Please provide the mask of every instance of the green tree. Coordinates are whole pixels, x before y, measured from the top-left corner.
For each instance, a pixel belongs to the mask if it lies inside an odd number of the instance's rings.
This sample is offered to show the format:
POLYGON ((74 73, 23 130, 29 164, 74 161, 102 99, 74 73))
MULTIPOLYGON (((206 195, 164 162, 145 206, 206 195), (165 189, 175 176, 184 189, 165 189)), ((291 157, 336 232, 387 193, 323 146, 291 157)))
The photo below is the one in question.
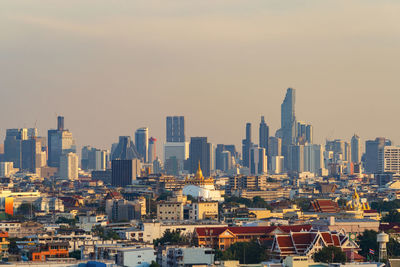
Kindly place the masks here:
POLYGON ((382 221, 387 222, 391 222, 400 223, 400 213, 396 210, 391 210, 383 219, 382 217, 382 221))
POLYGON ((344 252, 342 251, 340 247, 330 246, 323 248, 317 252, 313 255, 313 258, 315 262, 332 263, 344 263, 346 260, 346 256, 344 252))
POLYGON ((120 238, 120 236, 114 231, 110 229, 106 229, 103 227, 99 225, 96 226, 92 228, 92 230, 93 233, 98 236, 104 240, 119 240, 120 238))
POLYGON ((153 261, 152 261, 150 265, 150 267, 160 267, 160 266, 157 262, 153 261))
POLYGON ((256 264, 261 262, 267 259, 267 249, 254 241, 252 242, 238 242, 232 245, 222 253, 222 257, 219 253, 218 257, 222 260, 238 260, 242 264, 256 264))
POLYGON ((74 259, 80 260, 81 258, 81 252, 80 250, 76 250, 74 251, 70 253, 69 252, 69 257, 72 258, 76 258, 74 259))
POLYGON ((378 260, 378 256, 376 252, 373 256, 369 252, 370 248, 371 249, 377 252, 378 252, 377 234, 379 234, 375 231, 371 230, 365 230, 362 234, 358 236, 358 243, 361 250, 359 254, 365 257, 371 257, 375 260, 378 260))
POLYGON ((178 245, 184 244, 188 244, 189 242, 189 240, 185 237, 180 234, 180 232, 174 231, 165 231, 162 237, 158 239, 155 239, 153 243, 155 246, 167 244, 178 245))

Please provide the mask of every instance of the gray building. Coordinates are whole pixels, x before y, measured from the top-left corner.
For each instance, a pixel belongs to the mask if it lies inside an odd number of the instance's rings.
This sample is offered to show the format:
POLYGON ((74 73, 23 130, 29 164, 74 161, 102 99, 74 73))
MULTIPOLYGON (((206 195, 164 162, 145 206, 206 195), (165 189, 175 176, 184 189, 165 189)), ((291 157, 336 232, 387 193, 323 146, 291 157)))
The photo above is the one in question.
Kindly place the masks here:
POLYGON ((269 128, 265 121, 264 116, 261 116, 261 121, 259 127, 259 147, 264 148, 265 148, 265 151, 268 155, 268 146, 269 132, 269 128))
POLYGON ((374 140, 368 140, 366 141, 365 150, 366 148, 365 155, 365 172, 368 173, 373 174, 378 172, 378 160, 379 150, 385 147, 386 146, 391 146, 391 141, 383 137, 378 137, 374 140))
POLYGON ((184 116, 168 116, 166 119, 166 136, 167 142, 185 142, 185 125, 184 116))
POLYGON ((361 148, 360 137, 356 135, 354 135, 351 140, 351 162, 356 163, 360 163, 361 161, 361 148))
POLYGON ((192 137, 189 146, 189 152, 190 172, 192 173, 196 173, 198 166, 199 161, 200 165, 203 172, 205 176, 210 176, 211 172, 211 165, 212 167, 211 160, 212 146, 211 144, 207 142, 207 137, 192 137))
POLYGON ((147 127, 144 127, 137 129, 135 133, 135 142, 136 148, 139 154, 143 161, 144 162, 148 162, 148 151, 149 143, 148 145, 149 136, 148 132, 149 132, 147 127))
POLYGON ((72 133, 65 129, 64 128, 64 117, 60 116, 57 119, 58 124, 57 125, 57 129, 48 130, 48 166, 53 167, 60 167, 60 157, 64 154, 71 152, 76 153, 75 141, 73 138, 72 133))
POLYGON ((281 124, 282 146, 282 153, 285 158, 285 166, 290 166, 286 163, 288 163, 288 158, 290 147, 291 145, 295 144, 296 140, 296 130, 297 124, 296 126, 295 105, 295 89, 288 88, 283 102, 281 105, 281 124))
POLYGON ((252 138, 251 131, 251 123, 246 123, 246 138, 242 140, 242 165, 246 167, 250 167, 250 150, 252 146, 251 136, 252 138))
POLYGON ((140 176, 141 167, 140 160, 136 159, 126 160, 115 159, 117 160, 112 160, 112 164, 111 162, 112 167, 111 182, 112 186, 123 187, 127 185, 131 185, 134 180, 139 176, 140 176))

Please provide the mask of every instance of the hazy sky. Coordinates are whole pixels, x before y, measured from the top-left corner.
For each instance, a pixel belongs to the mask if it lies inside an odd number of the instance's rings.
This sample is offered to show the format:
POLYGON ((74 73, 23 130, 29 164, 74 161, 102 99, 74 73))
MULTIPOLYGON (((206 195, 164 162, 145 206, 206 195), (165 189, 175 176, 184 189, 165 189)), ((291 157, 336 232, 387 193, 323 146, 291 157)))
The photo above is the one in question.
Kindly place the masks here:
POLYGON ((349 138, 357 132, 363 140, 383 135, 400 143, 399 105, 400 92, 400 1, 370 0, 334 0, 330 1, 234 0, 164 0, 156 1, 112 0, 106 1, 2 0, 0 10, 0 138, 4 137, 6 128, 33 127, 36 120, 40 134, 47 135, 47 129, 56 127, 56 114, 64 114, 67 127, 73 132, 79 146, 87 144, 106 149, 122 135, 133 135, 136 128, 148 126, 151 135, 159 139, 159 144, 165 140, 165 115, 184 115, 186 119, 186 136, 208 136, 211 142, 240 144, 245 132, 245 122, 253 122, 253 138, 258 140, 258 125, 260 116, 264 114, 273 134, 280 126, 280 106, 287 87, 297 88, 297 118, 313 124, 316 142, 324 142, 325 138, 349 138))

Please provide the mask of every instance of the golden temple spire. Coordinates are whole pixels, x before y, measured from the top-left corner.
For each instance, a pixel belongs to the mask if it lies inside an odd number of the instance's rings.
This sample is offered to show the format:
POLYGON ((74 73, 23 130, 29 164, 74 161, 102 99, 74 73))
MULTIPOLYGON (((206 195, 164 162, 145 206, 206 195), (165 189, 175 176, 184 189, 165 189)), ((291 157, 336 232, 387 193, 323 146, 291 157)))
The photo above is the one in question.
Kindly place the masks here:
POLYGON ((198 169, 196 173, 195 178, 197 180, 204 180, 204 175, 203 177, 202 171, 200 165, 200 161, 198 161, 198 169))

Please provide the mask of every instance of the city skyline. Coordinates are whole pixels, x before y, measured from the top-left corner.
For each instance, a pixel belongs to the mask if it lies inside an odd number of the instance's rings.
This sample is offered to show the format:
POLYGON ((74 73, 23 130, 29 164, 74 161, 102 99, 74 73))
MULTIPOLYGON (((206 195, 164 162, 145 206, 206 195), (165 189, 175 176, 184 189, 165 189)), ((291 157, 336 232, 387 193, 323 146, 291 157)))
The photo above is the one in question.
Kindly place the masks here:
POLYGON ((0 101, 0 113, 13 115, 0 118, 2 140, 7 128, 33 127, 36 122, 41 135, 53 127, 56 114, 64 115, 79 147, 87 145, 106 149, 122 135, 133 135, 136 128, 149 127, 150 135, 165 141, 165 116, 176 114, 186 116, 186 136, 208 136, 211 143, 233 143, 239 146, 244 136, 243 126, 249 121, 254 126, 258 124, 260 116, 264 115, 272 136, 280 126, 279 106, 287 86, 297 89, 296 115, 314 126, 315 143, 324 143, 325 138, 340 138, 348 140, 356 132, 363 141, 380 136, 388 137, 396 143, 400 138, 400 132, 397 125, 383 118, 394 112, 400 92, 396 89, 399 36, 399 3, 383 1, 337 1, 284 3, 273 1, 256 1, 251 6, 245 1, 226 2, 210 5, 204 2, 189 1, 177 11, 177 5, 159 6, 153 1, 124 3, 117 1, 111 6, 104 2, 96 1, 96 9, 91 9, 92 3, 72 2, 51 5, 51 12, 45 8, 47 1, 41 0, 33 2, 25 1, 23 7, 12 1, 5 1, 0 14, 2 29, 0 48, 4 56, 0 64, 3 73, 2 90, 4 94, 0 101))

